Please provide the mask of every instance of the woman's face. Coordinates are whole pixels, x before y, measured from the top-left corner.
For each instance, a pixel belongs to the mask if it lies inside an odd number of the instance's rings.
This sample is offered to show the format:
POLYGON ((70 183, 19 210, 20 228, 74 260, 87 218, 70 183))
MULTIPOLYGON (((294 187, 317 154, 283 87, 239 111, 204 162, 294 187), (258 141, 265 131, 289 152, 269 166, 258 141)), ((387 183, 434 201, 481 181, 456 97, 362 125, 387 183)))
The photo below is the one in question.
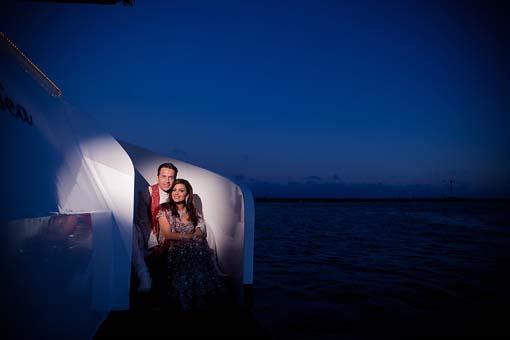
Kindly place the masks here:
POLYGON ((177 184, 173 187, 171 195, 172 195, 172 200, 176 203, 180 203, 185 202, 185 201, 187 198, 187 192, 186 188, 184 184, 178 183, 180 184, 177 184))

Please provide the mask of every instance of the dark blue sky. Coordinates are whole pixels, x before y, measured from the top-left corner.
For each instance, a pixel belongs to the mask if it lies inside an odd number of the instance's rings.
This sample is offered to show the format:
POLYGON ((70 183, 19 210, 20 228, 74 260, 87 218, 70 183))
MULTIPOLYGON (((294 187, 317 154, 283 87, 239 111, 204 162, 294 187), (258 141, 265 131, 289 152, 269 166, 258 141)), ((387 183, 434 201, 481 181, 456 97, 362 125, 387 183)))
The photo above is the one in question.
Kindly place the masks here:
POLYGON ((247 182, 258 196, 317 196, 338 197, 435 196, 447 194, 448 180, 454 179, 456 194, 467 196, 510 196, 510 67, 508 7, 488 7, 479 2, 407 1, 285 1, 136 1, 135 7, 12 2, 1 5, 1 28, 62 90, 67 100, 111 132, 115 137, 247 182))

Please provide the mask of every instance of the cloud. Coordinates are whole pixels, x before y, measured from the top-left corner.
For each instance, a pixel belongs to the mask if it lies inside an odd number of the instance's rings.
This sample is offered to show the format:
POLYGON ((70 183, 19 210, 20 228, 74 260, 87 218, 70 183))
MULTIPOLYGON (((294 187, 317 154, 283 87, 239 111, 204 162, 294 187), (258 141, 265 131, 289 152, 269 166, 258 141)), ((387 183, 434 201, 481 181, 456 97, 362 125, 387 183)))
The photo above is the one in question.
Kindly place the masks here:
MULTIPOLYGON (((450 196, 448 188, 440 184, 435 185, 421 184, 396 185, 377 183, 352 183, 348 184, 340 182, 302 182, 274 183, 263 181, 250 181, 249 185, 255 197, 290 198, 437 198, 450 196)), ((510 188, 494 190, 490 188, 485 188, 477 187, 468 183, 459 184, 453 195, 459 197, 510 197, 510 188)))
POLYGON ((317 176, 309 176, 305 177, 305 179, 307 182, 317 182, 322 180, 321 177, 317 176))
MULTIPOLYGON (((439 181, 437 184, 408 184, 404 185, 386 184, 377 182, 353 183, 343 183, 337 175, 333 175, 331 180, 327 181, 318 176, 307 176, 301 181, 293 181, 283 182, 254 179, 241 174, 228 176, 237 182, 242 182, 249 186, 256 198, 268 197, 271 198, 438 198, 450 196, 449 186, 439 181)), ((453 194, 457 197, 510 197, 510 181, 504 186, 495 188, 478 186, 473 183, 462 181, 456 183, 453 194)))

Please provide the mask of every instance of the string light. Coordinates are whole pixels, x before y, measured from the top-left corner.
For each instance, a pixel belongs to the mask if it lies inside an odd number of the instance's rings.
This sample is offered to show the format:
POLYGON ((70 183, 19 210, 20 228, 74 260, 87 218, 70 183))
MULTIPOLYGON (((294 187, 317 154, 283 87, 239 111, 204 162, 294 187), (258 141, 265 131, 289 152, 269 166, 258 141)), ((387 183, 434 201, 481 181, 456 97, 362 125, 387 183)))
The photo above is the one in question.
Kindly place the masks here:
POLYGON ((0 37, 5 40, 10 47, 23 59, 26 64, 30 65, 32 69, 40 79, 41 78, 46 81, 46 83, 50 88, 53 95, 58 97, 62 96, 62 92, 53 81, 46 76, 24 53, 2 32, 0 30, 0 37))

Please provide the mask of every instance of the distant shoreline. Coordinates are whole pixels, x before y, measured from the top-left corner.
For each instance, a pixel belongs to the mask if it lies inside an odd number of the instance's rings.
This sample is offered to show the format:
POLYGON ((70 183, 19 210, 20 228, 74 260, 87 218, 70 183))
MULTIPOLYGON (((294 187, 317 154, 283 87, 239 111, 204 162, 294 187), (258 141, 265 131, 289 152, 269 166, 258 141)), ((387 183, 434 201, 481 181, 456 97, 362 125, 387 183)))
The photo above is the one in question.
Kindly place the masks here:
POLYGON ((300 203, 310 203, 314 202, 325 203, 350 202, 474 202, 478 201, 501 202, 510 201, 510 198, 463 198, 459 197, 427 198, 312 198, 308 197, 298 198, 282 198, 260 197, 256 197, 254 202, 261 203, 279 202, 300 203))

